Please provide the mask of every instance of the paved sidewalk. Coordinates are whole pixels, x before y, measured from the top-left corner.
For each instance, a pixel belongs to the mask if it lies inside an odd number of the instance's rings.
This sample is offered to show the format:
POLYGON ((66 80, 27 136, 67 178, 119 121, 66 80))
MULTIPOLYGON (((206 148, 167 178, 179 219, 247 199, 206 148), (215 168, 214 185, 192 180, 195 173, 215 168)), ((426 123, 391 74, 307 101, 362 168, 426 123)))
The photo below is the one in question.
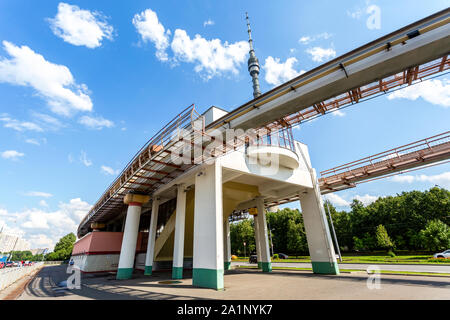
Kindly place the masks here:
POLYGON ((342 274, 338 276, 312 274, 310 271, 297 271, 275 270, 271 273, 263 273, 259 270, 247 269, 236 269, 225 272, 225 290, 221 291, 192 287, 191 272, 185 271, 185 279, 175 283, 170 283, 171 272, 157 272, 152 276, 145 276, 141 273, 136 273, 131 280, 116 280, 114 274, 92 275, 82 275, 82 290, 71 290, 57 285, 68 278, 65 272, 66 266, 48 266, 43 269, 28 286, 19 299, 52 299, 100 299, 105 300, 184 299, 234 299, 241 300, 245 299, 266 300, 291 299, 352 299, 356 300, 373 299, 450 299, 450 278, 444 277, 381 275, 381 289, 368 289, 367 284, 368 275, 360 274, 342 274))

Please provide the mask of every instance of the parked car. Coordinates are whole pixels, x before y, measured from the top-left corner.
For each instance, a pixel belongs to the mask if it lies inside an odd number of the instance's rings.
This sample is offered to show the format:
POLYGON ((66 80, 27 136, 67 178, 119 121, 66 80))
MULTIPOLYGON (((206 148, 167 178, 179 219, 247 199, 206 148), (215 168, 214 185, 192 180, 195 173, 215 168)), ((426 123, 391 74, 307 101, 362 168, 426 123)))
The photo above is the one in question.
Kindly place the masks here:
POLYGON ((250 255, 249 259, 249 263, 255 263, 259 262, 257 260, 257 255, 250 255))
POLYGON ((4 262, 0 262, 0 269, 4 268, 6 265, 6 263, 4 262))
POLYGON ((288 255, 281 253, 278 254, 279 259, 287 259, 288 257, 288 255))
POLYGON ((437 253, 432 256, 435 258, 450 258, 450 250, 446 250, 440 253, 437 253))
POLYGON ((6 267, 13 267, 13 264, 15 264, 11 261, 7 261, 6 263, 6 267))

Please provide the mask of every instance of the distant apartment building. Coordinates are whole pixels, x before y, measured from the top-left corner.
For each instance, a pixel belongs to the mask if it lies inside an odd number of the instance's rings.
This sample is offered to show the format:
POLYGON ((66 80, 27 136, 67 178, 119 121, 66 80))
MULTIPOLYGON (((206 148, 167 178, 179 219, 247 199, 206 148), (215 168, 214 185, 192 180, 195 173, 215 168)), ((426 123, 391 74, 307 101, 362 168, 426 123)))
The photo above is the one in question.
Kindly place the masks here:
POLYGON ((43 254, 47 253, 49 249, 47 248, 38 248, 37 249, 33 249, 29 250, 31 251, 33 255, 43 254))
POLYGON ((30 246, 29 242, 23 239, 18 236, 5 233, 1 232, 3 233, 0 233, 0 252, 21 251, 29 250, 30 246))

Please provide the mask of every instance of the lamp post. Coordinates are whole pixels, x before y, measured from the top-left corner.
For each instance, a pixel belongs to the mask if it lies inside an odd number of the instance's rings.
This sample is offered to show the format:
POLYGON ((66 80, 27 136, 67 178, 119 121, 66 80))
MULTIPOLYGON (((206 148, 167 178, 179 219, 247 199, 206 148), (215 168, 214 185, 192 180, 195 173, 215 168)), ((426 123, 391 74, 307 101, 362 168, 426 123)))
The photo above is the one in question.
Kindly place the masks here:
POLYGON ((342 262, 342 258, 338 242, 335 231, 331 214, 329 207, 328 201, 326 201, 326 204, 329 217, 333 234, 334 239, 336 244, 336 248, 338 252, 340 261, 342 262))
POLYGON ((246 258, 246 242, 243 242, 244 248, 244 258, 246 258))
POLYGON ((271 229, 269 221, 268 223, 269 234, 269 238, 271 245, 271 258, 274 254, 273 243, 271 233, 271 229))

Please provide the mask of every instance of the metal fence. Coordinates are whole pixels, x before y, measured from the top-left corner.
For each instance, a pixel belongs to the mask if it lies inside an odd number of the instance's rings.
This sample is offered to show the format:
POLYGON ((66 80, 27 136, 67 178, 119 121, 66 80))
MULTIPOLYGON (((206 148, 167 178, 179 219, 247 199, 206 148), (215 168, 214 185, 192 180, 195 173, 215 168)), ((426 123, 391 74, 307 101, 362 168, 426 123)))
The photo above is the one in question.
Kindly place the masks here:
POLYGON ((6 268, 4 268, 0 270, 0 291, 6 288, 15 282, 30 274, 36 270, 42 267, 43 263, 44 262, 38 262, 32 266, 6 268))

